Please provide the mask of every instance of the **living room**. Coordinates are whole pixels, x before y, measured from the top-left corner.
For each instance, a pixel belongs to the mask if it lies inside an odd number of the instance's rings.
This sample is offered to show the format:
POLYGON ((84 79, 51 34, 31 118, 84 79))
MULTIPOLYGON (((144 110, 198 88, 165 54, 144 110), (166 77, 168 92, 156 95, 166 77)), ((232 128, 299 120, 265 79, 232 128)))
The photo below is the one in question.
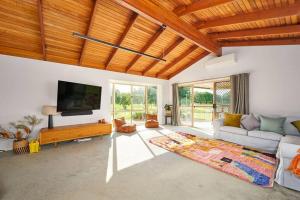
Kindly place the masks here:
POLYGON ((0 99, 0 199, 200 199, 300 199, 300 132, 299 74, 300 38, 299 17, 300 5, 298 1, 191 1, 89 0, 79 1, 71 0, 67 2, 55 0, 0 1, 1 24, 0 29, 0 90, 2 94, 0 99))

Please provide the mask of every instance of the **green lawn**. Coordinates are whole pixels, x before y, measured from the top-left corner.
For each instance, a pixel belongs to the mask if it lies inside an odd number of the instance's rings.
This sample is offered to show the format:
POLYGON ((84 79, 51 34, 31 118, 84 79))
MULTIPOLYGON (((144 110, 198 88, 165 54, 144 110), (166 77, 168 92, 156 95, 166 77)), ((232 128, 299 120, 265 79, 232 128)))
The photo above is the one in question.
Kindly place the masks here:
MULTIPOLYGON (((134 104, 133 103, 132 108, 133 121, 144 121, 145 119, 145 105, 141 104, 134 104)), ((125 117, 126 120, 129 121, 131 120, 131 107, 130 105, 126 107, 126 109, 120 104, 116 104, 114 105, 115 109, 115 118, 125 117)), ((148 113, 157 113, 157 105, 153 104, 148 104, 148 113)))

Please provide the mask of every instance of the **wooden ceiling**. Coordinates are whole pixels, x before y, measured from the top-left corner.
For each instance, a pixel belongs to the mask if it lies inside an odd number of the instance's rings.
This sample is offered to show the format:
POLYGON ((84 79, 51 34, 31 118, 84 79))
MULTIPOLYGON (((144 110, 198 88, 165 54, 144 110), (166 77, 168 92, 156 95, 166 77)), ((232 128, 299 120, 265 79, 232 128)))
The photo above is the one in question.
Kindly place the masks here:
POLYGON ((210 53, 220 55, 222 46, 287 45, 300 44, 300 0, 294 0, 94 0, 0 0, 0 53, 10 55, 30 58, 120 72, 165 79, 169 79, 210 53), (166 62, 157 60, 75 37, 71 33, 77 32, 88 36, 158 57, 166 60, 166 62))

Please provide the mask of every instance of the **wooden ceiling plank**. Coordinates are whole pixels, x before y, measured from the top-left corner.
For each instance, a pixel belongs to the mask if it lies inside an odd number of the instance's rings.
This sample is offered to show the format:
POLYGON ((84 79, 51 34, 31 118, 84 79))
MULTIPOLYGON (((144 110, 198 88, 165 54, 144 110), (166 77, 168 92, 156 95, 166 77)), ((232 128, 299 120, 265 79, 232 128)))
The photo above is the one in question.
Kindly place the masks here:
MULTIPOLYGON (((141 52, 145 53, 150 47, 159 37, 163 32, 164 32, 165 28, 161 26, 156 32, 145 45, 141 50, 141 52)), ((129 64, 126 68, 125 72, 128 72, 138 60, 143 55, 136 55, 134 58, 129 64)))
POLYGON ((182 60, 190 54, 199 47, 196 45, 194 45, 191 47, 186 51, 172 61, 172 62, 167 65, 161 70, 156 74, 156 77, 158 77, 165 73, 167 71, 172 67, 182 60))
POLYGON ((38 0, 37 3, 38 9, 38 13, 40 29, 41 46, 42 53, 43 57, 43 60, 47 60, 46 48, 45 35, 44 25, 43 10, 43 0, 38 0))
POLYGON ((177 70, 168 76, 168 79, 170 79, 178 74, 184 70, 188 68, 192 65, 200 60, 206 56, 209 55, 209 52, 203 52, 203 53, 193 59, 185 65, 178 70, 177 70))
POLYGON ((244 23, 262 20, 284 17, 289 16, 296 15, 300 13, 300 2, 296 2, 296 3, 284 7, 278 8, 273 8, 266 10, 262 10, 245 14, 241 14, 233 16, 221 18, 220 19, 204 22, 200 22, 194 26, 198 29, 207 29, 207 28, 223 26, 235 24, 244 23))
POLYGON ((220 42, 221 46, 224 47, 228 47, 245 46, 260 46, 277 45, 299 45, 300 43, 300 38, 290 38, 286 39, 281 39, 263 40, 255 40, 237 41, 224 41, 220 42))
POLYGON ((144 1, 146 0, 114 0, 116 1, 125 7, 134 11, 145 17, 150 20, 160 25, 165 25, 184 38, 189 40, 200 47, 210 52, 214 53, 218 55, 220 54, 220 49, 219 45, 197 30, 194 26, 189 24, 182 20, 172 11, 166 9, 150 0, 144 1))
MULTIPOLYGON (((180 44, 184 41, 184 38, 181 37, 179 38, 170 46, 163 52, 164 53, 160 55, 161 58, 165 58, 168 54, 180 44)), ((142 73, 142 75, 144 75, 149 71, 155 67, 159 62, 160 61, 156 60, 152 62, 142 73)))
POLYGON ((213 39, 225 39, 238 38, 254 36, 263 36, 270 35, 285 34, 300 33, 300 25, 289 25, 287 26, 271 27, 255 29, 245 30, 233 31, 227 32, 215 33, 207 34, 213 39))
MULTIPOLYGON (((134 12, 129 20, 129 21, 126 27, 121 36, 117 42, 116 46, 117 45, 120 46, 123 41, 126 37, 128 33, 136 21, 138 17, 138 14, 134 12)), ((109 56, 105 64, 105 69, 107 69, 111 61, 117 52, 118 48, 113 48, 112 51, 109 56)))
MULTIPOLYGON (((96 0, 94 3, 93 7, 91 11, 90 17, 87 28, 85 35, 90 36, 90 33, 94 24, 96 10, 97 8, 97 6, 100 0, 96 0)), ((82 65, 83 61, 83 56, 85 51, 87 47, 87 40, 85 40, 84 39, 83 44, 80 54, 79 61, 79 65, 82 65)))
POLYGON ((187 15, 188 14, 205 9, 216 6, 224 4, 235 1, 233 0, 199 0, 187 5, 183 5, 179 6, 173 10, 179 16, 187 15))

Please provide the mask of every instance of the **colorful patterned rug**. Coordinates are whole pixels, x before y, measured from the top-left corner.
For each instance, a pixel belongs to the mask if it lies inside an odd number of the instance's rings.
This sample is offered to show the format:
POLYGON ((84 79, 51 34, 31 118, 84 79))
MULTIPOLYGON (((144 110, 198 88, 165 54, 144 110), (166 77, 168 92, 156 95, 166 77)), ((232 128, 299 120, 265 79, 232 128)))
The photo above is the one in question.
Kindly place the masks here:
POLYGON ((219 140, 203 138, 190 134, 178 132, 164 136, 156 137, 151 139, 150 142, 158 146, 186 157, 214 168, 237 177, 248 182, 264 187, 272 187, 274 182, 273 178, 276 171, 276 160, 273 156, 248 149, 243 146, 219 140))

